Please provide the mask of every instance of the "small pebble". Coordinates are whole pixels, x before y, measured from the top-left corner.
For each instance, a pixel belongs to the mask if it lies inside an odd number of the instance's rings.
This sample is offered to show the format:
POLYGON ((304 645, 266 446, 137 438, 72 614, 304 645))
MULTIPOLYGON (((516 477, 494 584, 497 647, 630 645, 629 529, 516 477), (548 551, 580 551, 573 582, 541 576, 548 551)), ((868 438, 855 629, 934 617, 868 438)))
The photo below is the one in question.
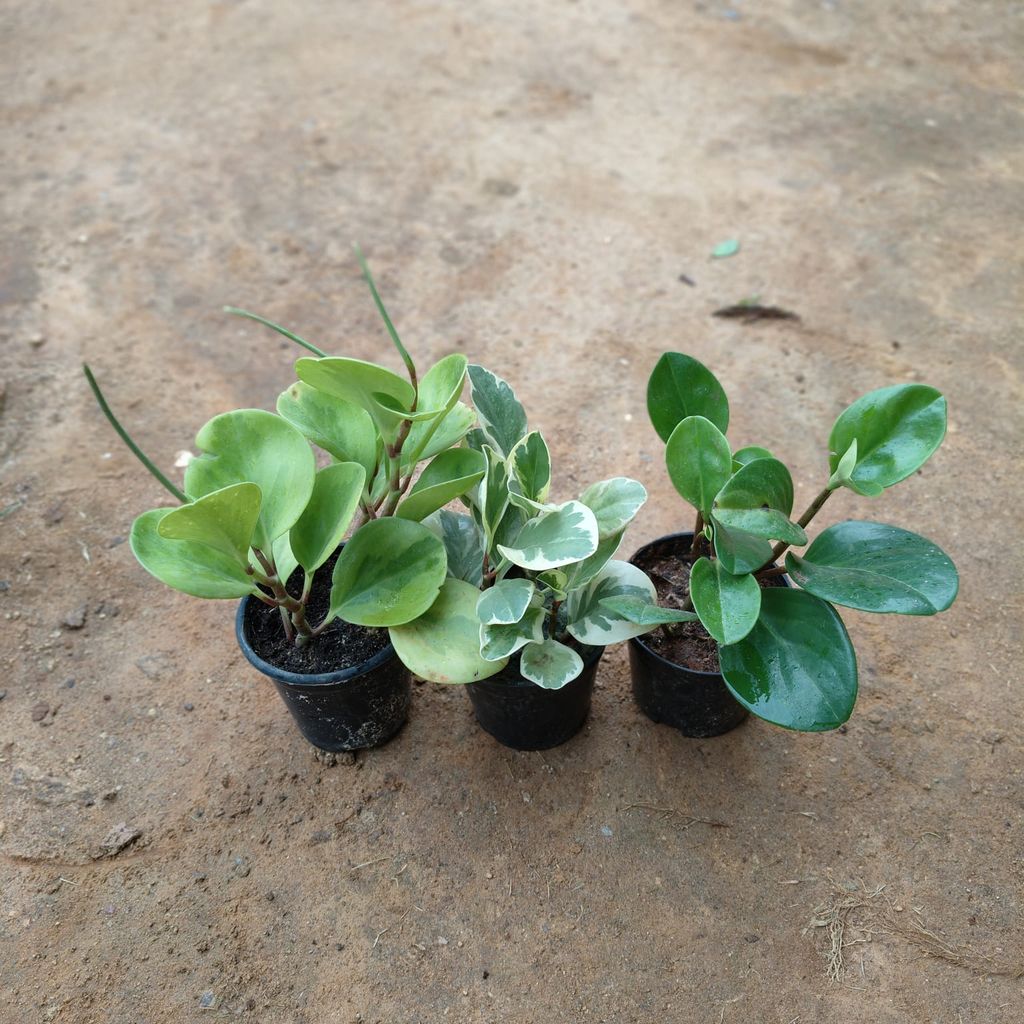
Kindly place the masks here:
POLYGON ((49 712, 50 708, 48 704, 44 702, 41 702, 34 705, 31 710, 31 717, 33 722, 41 722, 49 712))
POLYGON ((204 1009, 211 1009, 215 1007, 216 1001, 216 997, 214 991, 206 991, 201 996, 199 1000, 199 1008, 204 1009))
POLYGON ((67 614, 62 621, 63 625, 70 629, 76 630, 84 627, 88 610, 87 605, 83 604, 67 614))
POLYGON ((194 711, 194 705, 190 702, 185 702, 183 706, 184 711, 189 712, 194 711))

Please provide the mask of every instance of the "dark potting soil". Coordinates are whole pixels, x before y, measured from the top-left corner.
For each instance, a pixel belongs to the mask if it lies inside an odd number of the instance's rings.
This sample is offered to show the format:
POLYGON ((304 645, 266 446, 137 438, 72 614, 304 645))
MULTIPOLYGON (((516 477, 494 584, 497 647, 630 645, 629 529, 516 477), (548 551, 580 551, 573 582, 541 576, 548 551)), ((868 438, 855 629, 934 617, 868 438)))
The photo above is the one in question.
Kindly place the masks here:
MULTIPOLYGON (((386 629, 354 625, 337 618, 318 636, 301 648, 286 639, 280 610, 252 599, 247 606, 245 622, 246 637, 257 655, 277 668, 294 673, 315 674, 344 670, 365 662, 387 646, 390 640, 386 629)), ((314 627, 322 621, 329 609, 332 571, 339 553, 335 553, 316 573, 306 611, 307 619, 314 627)), ((287 590, 294 597, 301 596, 302 570, 297 568, 287 583, 287 590)))
MULTIPOLYGON (((717 644, 698 620, 671 626, 671 633, 660 627, 638 638, 648 647, 666 660, 695 671, 716 673, 720 671, 717 644)), ((648 551, 635 560, 635 564, 649 575, 656 588, 659 605, 681 610, 689 595, 689 578, 692 561, 689 542, 673 541, 648 551)), ((779 577, 771 577, 761 581, 762 588, 784 585, 779 577)))

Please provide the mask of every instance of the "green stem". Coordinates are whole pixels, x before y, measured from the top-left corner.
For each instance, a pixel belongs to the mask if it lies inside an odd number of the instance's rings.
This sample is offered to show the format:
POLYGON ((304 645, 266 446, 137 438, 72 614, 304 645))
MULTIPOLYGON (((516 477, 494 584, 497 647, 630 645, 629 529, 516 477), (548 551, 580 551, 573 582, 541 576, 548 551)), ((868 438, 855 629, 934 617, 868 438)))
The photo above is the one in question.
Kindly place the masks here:
POLYGON ((142 451, 125 430, 111 410, 96 380, 87 364, 83 364, 83 371, 102 412, 125 444, 146 468, 176 499, 185 504, 189 503, 189 498, 159 470, 156 466, 142 451))
POLYGON ((281 326, 261 316, 239 308, 228 306, 224 306, 224 312, 252 320, 268 327, 316 355, 320 357, 326 357, 327 353, 281 326))
MULTIPOLYGON (((814 500, 797 522, 802 529, 807 526, 820 510, 833 492, 830 488, 826 487, 814 500)), ((786 550, 790 547, 789 543, 781 541, 775 545, 768 561, 756 571, 755 575, 765 569, 771 567, 772 563, 776 562, 786 550)))
POLYGON ((354 247, 364 278, 367 283, 376 306, 384 322, 388 332, 406 367, 411 382, 414 388, 418 390, 417 376, 414 364, 408 352, 405 348, 382 302, 367 264, 360 248, 357 243, 354 247))
POLYGON ((698 510, 693 531, 693 537, 690 554, 692 558, 696 558, 698 554, 700 540, 704 526, 704 521, 702 512, 698 510))

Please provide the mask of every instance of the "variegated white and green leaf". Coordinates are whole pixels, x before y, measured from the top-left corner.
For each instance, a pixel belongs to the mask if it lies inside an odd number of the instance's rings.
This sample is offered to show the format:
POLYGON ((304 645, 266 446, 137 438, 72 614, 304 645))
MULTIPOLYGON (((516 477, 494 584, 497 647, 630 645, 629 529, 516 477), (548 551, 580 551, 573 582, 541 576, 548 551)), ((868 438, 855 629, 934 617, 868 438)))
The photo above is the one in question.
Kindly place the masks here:
POLYGON ((502 580, 486 590, 481 594, 477 604, 477 613, 481 623, 485 625, 514 624, 521 620, 529 607, 535 593, 534 583, 527 579, 517 578, 502 580))
POLYGON ((540 432, 534 431, 528 434, 515 445, 509 457, 509 464, 512 474, 519 486, 519 493, 525 498, 542 506, 546 503, 550 488, 551 474, 550 454, 546 443, 540 432))
POLYGON ((605 605, 611 610, 631 622, 649 628, 661 625, 697 621, 696 613, 660 606, 645 598, 633 597, 606 598, 605 605))
POLYGON ((594 553, 598 545, 598 527, 593 512, 580 502, 569 501, 526 522, 512 545, 497 545, 501 554, 514 564, 529 570, 543 570, 567 565, 585 558, 594 553))
POLYGON ((598 523, 599 539, 604 540, 623 531, 633 519, 647 499, 646 488, 638 481, 623 477, 618 477, 593 484, 584 491, 579 500, 593 511, 598 523))
POLYGON ((504 457, 509 456, 516 445, 527 433, 527 422, 526 415, 513 390, 506 382, 483 367, 472 363, 468 368, 471 387, 471 397, 480 422, 480 427, 488 442, 504 457))
POLYGON ((624 530, 599 541, 598 546, 594 553, 581 561, 569 565, 565 567, 567 578, 567 590, 572 590, 585 586, 603 569, 614 555, 620 545, 624 530))
POLYGON ((543 607, 535 606, 529 608, 521 619, 515 623, 487 625, 481 624, 479 632, 481 656, 488 661, 503 661, 528 644, 544 641, 544 624, 546 613, 543 607))
POLYGON ((607 603, 611 599, 627 597, 644 599, 651 603, 656 603, 656 592, 654 586, 643 571, 627 562, 611 560, 587 586, 571 593, 566 603, 567 631, 582 643, 594 646, 602 646, 623 641, 646 632, 649 627, 632 622, 607 603))
POLYGON ((449 576, 467 582, 478 589, 482 583, 484 548, 480 529, 471 516, 442 509, 423 519, 422 523, 441 539, 447 552, 447 571, 449 576))
POLYGON ((523 650, 520 663, 520 670, 523 677, 543 688, 553 690, 561 688, 577 677, 583 669, 583 661, 579 654, 566 645, 551 639, 547 639, 542 642, 528 644, 523 650))

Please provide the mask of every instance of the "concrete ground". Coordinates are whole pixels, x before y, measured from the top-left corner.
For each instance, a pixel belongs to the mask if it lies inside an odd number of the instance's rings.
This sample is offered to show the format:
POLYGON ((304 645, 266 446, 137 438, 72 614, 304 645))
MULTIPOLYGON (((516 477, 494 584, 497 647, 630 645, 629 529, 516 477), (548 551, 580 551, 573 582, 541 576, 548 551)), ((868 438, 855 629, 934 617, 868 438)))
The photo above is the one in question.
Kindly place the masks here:
POLYGON ((0 6, 3 148, 0 194, 0 638, 0 1020, 77 1022, 598 1022, 1011 1024, 1024 1018, 1024 871, 1020 664, 1020 232, 1024 207, 1023 10, 1013 2, 796 0, 432 2, 3 0, 0 6), (858 393, 893 382, 924 379, 949 395, 950 436, 923 472, 874 502, 843 492, 820 519, 875 518, 921 531, 952 553, 963 579, 953 610, 928 621, 845 615, 860 655, 862 695, 846 731, 805 737, 753 722, 722 739, 692 742, 639 716, 630 699, 624 650, 605 656, 591 724, 571 744, 543 754, 513 754, 480 733, 459 690, 419 686, 410 723, 391 745, 332 768, 313 759, 271 687, 245 664, 232 639, 232 605, 202 603, 162 588, 136 565, 123 539, 134 516, 163 497, 114 437, 92 403, 78 365, 87 358, 144 446, 168 468, 206 417, 236 406, 271 407, 299 351, 218 311, 227 302, 256 309, 340 354, 393 359, 350 252, 361 241, 405 340, 422 364, 458 348, 509 378, 552 445, 560 498, 617 473, 642 478, 652 495, 624 547, 691 524, 668 482, 643 406, 646 374, 663 349, 687 350, 713 367, 732 396, 734 444, 761 442, 790 461, 802 504, 821 487, 830 423, 858 393), (800 314, 801 322, 740 323, 711 313, 752 295, 800 314), (117 855, 94 859, 118 823, 142 835, 117 855), (829 980, 825 954, 835 938, 846 942, 840 980, 829 980), (712 262, 711 248, 733 237, 741 251, 712 262))

